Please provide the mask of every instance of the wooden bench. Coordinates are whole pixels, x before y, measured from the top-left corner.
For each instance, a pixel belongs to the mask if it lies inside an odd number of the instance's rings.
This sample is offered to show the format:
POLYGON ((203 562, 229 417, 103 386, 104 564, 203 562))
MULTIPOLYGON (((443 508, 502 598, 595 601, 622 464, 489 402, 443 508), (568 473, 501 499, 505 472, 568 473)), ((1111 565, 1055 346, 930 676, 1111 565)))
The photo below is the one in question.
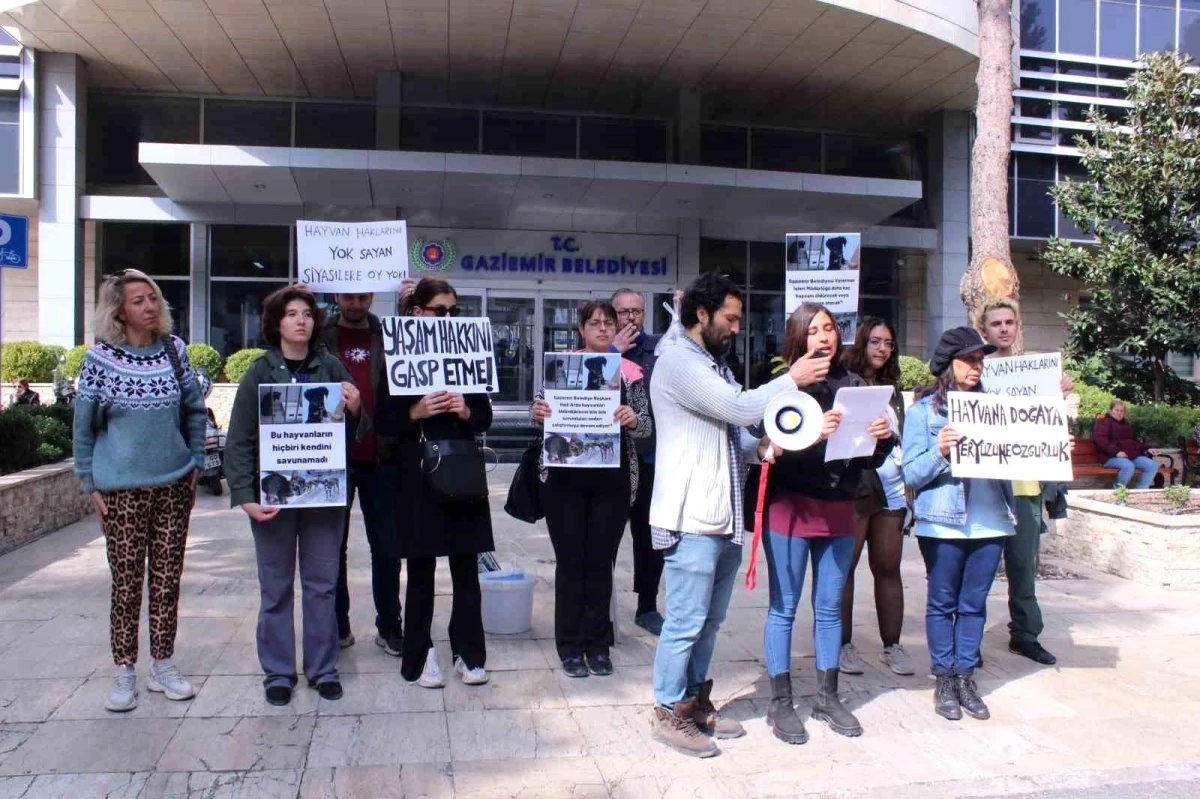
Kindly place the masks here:
POLYGON ((1180 439, 1179 448, 1183 453, 1182 485, 1189 485, 1200 482, 1200 447, 1193 436, 1180 439))
MULTIPOLYGON (((1108 459, 1100 455, 1096 448, 1094 441, 1090 439, 1077 437, 1072 452, 1072 466, 1076 480, 1087 477, 1115 477, 1119 470, 1106 467, 1102 464, 1108 459)), ((1175 473, 1173 469, 1163 467, 1158 470, 1158 474, 1163 476, 1165 481, 1175 473)))

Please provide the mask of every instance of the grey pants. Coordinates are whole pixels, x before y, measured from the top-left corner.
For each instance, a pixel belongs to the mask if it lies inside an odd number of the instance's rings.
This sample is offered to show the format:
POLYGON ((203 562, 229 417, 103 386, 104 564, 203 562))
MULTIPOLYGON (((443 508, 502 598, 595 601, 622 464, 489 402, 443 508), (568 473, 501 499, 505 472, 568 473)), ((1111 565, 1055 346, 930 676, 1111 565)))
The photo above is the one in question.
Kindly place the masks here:
POLYGON ((344 510, 340 508, 283 509, 273 520, 265 523, 251 522, 257 557, 261 602, 257 630, 257 648, 266 686, 281 685, 292 687, 297 683, 293 610, 297 552, 302 589, 304 673, 311 685, 338 680, 337 663, 339 648, 335 603, 344 510))

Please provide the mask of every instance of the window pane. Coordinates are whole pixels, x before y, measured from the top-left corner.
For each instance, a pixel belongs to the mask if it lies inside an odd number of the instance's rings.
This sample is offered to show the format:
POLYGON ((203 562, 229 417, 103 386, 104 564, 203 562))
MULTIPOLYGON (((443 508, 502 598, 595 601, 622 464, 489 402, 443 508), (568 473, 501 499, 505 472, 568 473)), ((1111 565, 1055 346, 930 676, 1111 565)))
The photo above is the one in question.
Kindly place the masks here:
POLYGON ((101 273, 105 275, 127 268, 137 269, 151 276, 190 276, 190 260, 188 242, 190 226, 186 224, 169 224, 106 222, 99 225, 99 253, 101 273))
POLYGON ((1020 98, 1020 116, 1047 119, 1051 118, 1052 106, 1051 101, 1026 98, 1020 98))
POLYGON ((1100 56, 1105 57, 1132 60, 1136 58, 1135 36, 1136 32, 1136 8, 1133 0, 1102 0, 1100 7, 1100 56))
POLYGON ((893 295, 898 294, 898 283, 899 271, 898 262, 901 256, 897 251, 885 248, 862 248, 860 266, 860 294, 893 295))
POLYGON ((401 110, 400 135, 400 150, 454 153, 479 153, 479 115, 477 111, 465 110, 407 107, 401 110))
POLYGON ((750 304, 744 327, 748 337, 749 386, 753 388, 769 382, 772 367, 771 358, 782 354, 786 324, 784 298, 781 292, 767 294, 756 293, 750 296, 750 304))
POLYGON ((742 241, 707 239, 702 238, 700 244, 700 274, 714 273, 727 275, 744 290, 746 279, 746 243, 742 241))
POLYGON ((376 149, 375 111, 374 107, 359 105, 298 103, 296 107, 296 134, 295 143, 296 147, 348 149, 376 149))
POLYGON ((286 284, 280 282, 212 281, 211 288, 209 343, 226 357, 241 349, 266 346, 261 334, 261 314, 262 302, 269 294, 286 284))
POLYGON ((576 117, 518 113, 496 113, 486 112, 483 118, 483 151, 488 154, 576 158, 576 117))
POLYGON ((1179 23, 1180 49, 1184 54, 1200 58, 1200 0, 1181 0, 1180 16, 1179 23))
POLYGON ((747 143, 747 133, 745 128, 718 126, 701 126, 701 163, 705 165, 734 168, 746 168, 748 164, 747 143))
POLYGON ((1020 7, 1020 18, 1021 24, 1020 43, 1021 49, 1037 50, 1053 52, 1055 48, 1056 13, 1054 0, 1022 0, 1020 7))
MULTIPOLYGON (((1049 73, 1055 73, 1058 71, 1057 66, 1057 61, 1049 59, 1045 59, 1029 57, 1023 57, 1020 61, 1020 69, 1025 70, 1049 73)), ((1049 6, 1053 7, 1052 1, 1049 6)))
POLYGON ((0 45, 7 46, 20 46, 20 42, 15 39, 4 30, 5 29, 0 28, 0 45))
MULTIPOLYGON (((173 332, 183 338, 191 339, 190 314, 190 292, 191 280, 165 279, 156 281, 163 293, 164 298, 170 307, 173 317, 173 332)), ((219 375, 211 375, 215 379, 219 375)))
POLYGON ((901 179, 909 179, 912 175, 912 148, 909 142, 904 140, 888 140, 849 136, 825 135, 825 170, 826 174, 901 179))
POLYGON ((493 332, 499 391, 493 397, 494 401, 528 404, 532 400, 534 391, 535 363, 534 335, 535 317, 535 300, 531 298, 517 298, 488 296, 488 312, 493 332))
POLYGON ((903 340, 901 330, 899 329, 898 298, 894 297, 861 297, 859 303, 859 321, 869 316, 879 317, 890 323, 893 327, 897 338, 897 344, 903 340))
POLYGON ((195 99, 140 96, 134 97, 93 93, 88 96, 87 122, 88 130, 87 165, 87 181, 92 184, 108 185, 153 184, 153 180, 138 163, 138 146, 140 142, 184 143, 191 144, 200 142, 200 101, 195 99))
POLYGON ((1017 200, 1018 208, 1017 231, 1019 236, 1036 237, 1048 237, 1053 235, 1056 211, 1048 192, 1053 183, 1049 181, 1033 180, 1017 180, 1017 200))
POLYGON ((265 278, 289 279, 289 243, 293 229, 289 227, 239 225, 215 225, 210 228, 211 273, 214 277, 265 278))
POLYGON ((815 173, 821 173, 821 145, 820 134, 790 131, 757 130, 751 132, 751 167, 755 169, 815 173))
POLYGON ((20 130, 18 125, 0 125, 0 194, 17 194, 20 190, 20 130))
POLYGON ((1093 238, 1077 227, 1063 211, 1056 206, 1058 219, 1058 235, 1063 238, 1074 239, 1090 239, 1093 238))
POLYGON ((753 290, 782 291, 785 271, 785 246, 783 242, 749 242, 749 287, 753 290))
POLYGON ((1055 158, 1051 156, 1039 155, 1027 153, 1021 153, 1016 156, 1018 163, 1018 169, 1017 176, 1022 179, 1055 180, 1055 158))
POLYGON ((1175 46, 1175 0, 1141 0, 1139 18, 1139 54, 1154 52, 1172 50, 1175 46))
POLYGON ((291 145, 291 107, 289 103, 207 100, 204 107, 204 140, 206 144, 287 147, 291 145))
POLYGON ((1062 16, 1059 32, 1059 51, 1065 53, 1096 55, 1096 0, 1061 0, 1060 9, 1062 16))
POLYGON ((654 120, 637 120, 594 118, 583 117, 580 121, 580 158, 590 159, 662 163, 667 160, 667 126, 665 122, 654 120))
POLYGON ((9 78, 21 78, 22 67, 19 57, 15 58, 3 57, 0 61, 0 77, 9 78))

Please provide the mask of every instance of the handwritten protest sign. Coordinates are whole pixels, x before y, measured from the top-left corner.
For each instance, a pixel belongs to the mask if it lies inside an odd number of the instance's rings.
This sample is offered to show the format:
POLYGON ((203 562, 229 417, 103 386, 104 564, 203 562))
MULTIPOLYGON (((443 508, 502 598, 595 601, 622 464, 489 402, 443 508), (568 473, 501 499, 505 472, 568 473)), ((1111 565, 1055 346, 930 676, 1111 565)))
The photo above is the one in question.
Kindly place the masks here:
POLYGON ((385 317, 381 319, 384 350, 390 395, 423 395, 438 391, 451 391, 457 393, 494 393, 499 390, 495 362, 495 349, 490 320, 486 318, 420 317, 385 317))
POLYGON ((980 478, 1009 480, 1072 481, 1073 475, 1066 405, 1060 394, 1047 397, 1012 397, 975 392, 949 392, 947 406, 948 422, 962 437, 957 446, 951 450, 951 474, 959 478, 980 478))
POLYGON ((348 223, 297 221, 297 254, 300 281, 318 292, 351 293, 397 292, 407 274, 409 265, 406 221, 348 223))
POLYGON ((1061 353, 1052 353, 1021 355, 1001 358, 989 357, 984 360, 981 383, 986 393, 1010 396, 1037 396, 1048 397, 1061 394, 1061 353))
POLYGON ((802 303, 816 303, 826 306, 834 316, 844 342, 853 341, 858 319, 861 233, 792 233, 785 237, 785 312, 789 315, 802 303))
POLYGON ((620 425, 613 419, 620 402, 620 354, 578 353, 547 353, 544 357, 545 399, 553 411, 544 424, 544 462, 549 467, 587 467, 616 468, 620 462, 620 425))
POLYGON ((347 497, 345 405, 340 383, 311 383, 307 384, 264 384, 259 386, 259 482, 261 504, 270 507, 324 507, 345 506, 347 497))

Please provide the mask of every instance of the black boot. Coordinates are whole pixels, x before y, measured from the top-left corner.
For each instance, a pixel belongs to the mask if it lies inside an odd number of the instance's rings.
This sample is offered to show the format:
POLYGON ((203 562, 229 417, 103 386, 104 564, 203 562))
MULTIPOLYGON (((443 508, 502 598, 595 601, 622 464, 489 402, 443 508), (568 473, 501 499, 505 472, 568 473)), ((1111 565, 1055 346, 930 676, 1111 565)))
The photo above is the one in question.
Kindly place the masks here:
POLYGON ((955 677, 951 675, 938 675, 936 679, 936 685, 934 697, 935 709, 937 714, 949 720, 961 720, 962 712, 958 697, 955 677))
POLYGON ((978 720, 986 720, 990 718, 990 711, 979 695, 977 688, 972 677, 964 675, 955 675, 955 688, 958 701, 964 711, 969 715, 978 720))
POLYGON ((795 745, 804 744, 809 740, 803 724, 794 707, 790 673, 785 672, 771 678, 772 697, 767 716, 767 723, 777 738, 786 743, 795 745))
POLYGON ((845 708, 838 695, 838 679, 839 671, 837 667, 827 670, 818 670, 818 693, 813 702, 812 717, 827 723, 834 732, 847 737, 856 737, 861 735, 863 730, 856 717, 845 708))

